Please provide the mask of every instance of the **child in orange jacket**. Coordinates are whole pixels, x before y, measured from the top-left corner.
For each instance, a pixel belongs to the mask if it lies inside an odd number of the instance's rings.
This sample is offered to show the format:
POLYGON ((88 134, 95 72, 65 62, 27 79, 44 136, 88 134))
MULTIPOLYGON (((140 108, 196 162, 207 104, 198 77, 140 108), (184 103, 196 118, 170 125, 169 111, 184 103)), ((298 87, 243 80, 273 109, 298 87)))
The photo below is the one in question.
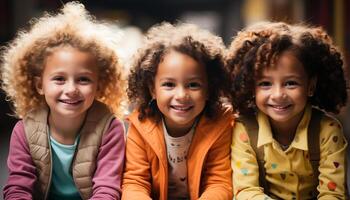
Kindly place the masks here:
POLYGON ((224 69, 222 52, 224 48, 221 39, 193 25, 185 24, 172 25, 167 22, 150 29, 146 37, 145 46, 140 50, 134 66, 129 77, 129 87, 127 91, 130 100, 136 105, 136 110, 129 116, 130 126, 128 132, 126 152, 126 161, 122 187, 123 192, 122 199, 158 199, 162 200, 171 199, 232 199, 232 190, 230 160, 230 143, 232 128, 232 115, 230 110, 223 107, 220 98, 226 89, 226 73, 224 69))

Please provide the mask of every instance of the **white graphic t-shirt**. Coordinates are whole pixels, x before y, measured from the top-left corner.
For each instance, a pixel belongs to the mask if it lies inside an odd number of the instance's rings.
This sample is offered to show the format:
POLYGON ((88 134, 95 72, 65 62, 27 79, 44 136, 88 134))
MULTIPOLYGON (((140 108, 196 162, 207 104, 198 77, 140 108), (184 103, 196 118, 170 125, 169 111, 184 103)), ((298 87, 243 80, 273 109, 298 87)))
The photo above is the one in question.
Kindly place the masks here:
POLYGON ((187 176, 187 157, 188 151, 192 140, 193 132, 194 134, 195 124, 192 128, 186 135, 179 137, 171 137, 168 133, 163 120, 163 126, 166 146, 167 150, 168 166, 169 175, 168 173, 168 199, 171 200, 182 200, 189 199, 187 176))

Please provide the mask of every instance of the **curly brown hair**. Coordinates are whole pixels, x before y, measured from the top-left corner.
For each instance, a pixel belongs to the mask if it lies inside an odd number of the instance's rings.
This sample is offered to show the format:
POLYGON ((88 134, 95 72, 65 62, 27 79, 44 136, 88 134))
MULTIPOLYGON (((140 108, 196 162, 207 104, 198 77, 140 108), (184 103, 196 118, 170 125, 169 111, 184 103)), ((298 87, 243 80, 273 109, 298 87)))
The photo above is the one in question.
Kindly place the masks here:
POLYGON ((136 107, 139 112, 139 119, 143 120, 146 116, 158 121, 162 115, 156 105, 151 103, 152 97, 150 90, 154 85, 154 81, 159 63, 160 63, 165 55, 172 50, 188 55, 200 63, 204 64, 208 78, 208 98, 204 111, 205 115, 209 117, 215 117, 218 110, 222 108, 221 98, 228 94, 229 89, 228 84, 228 73, 225 69, 223 56, 224 46, 221 38, 216 36, 205 30, 201 29, 194 25, 190 24, 180 23, 174 25, 165 22, 154 26, 147 32, 145 40, 144 46, 140 48, 135 58, 133 67, 130 72, 127 92, 129 99, 136 107))
POLYGON ((230 71, 231 83, 231 103, 238 114, 250 114, 257 111, 254 97, 255 93, 255 81, 263 69, 274 66, 279 56, 284 52, 289 51, 293 53, 303 65, 306 72, 309 78, 317 78, 317 82, 313 97, 309 97, 309 103, 322 109, 328 112, 339 113, 341 107, 345 106, 347 101, 347 85, 343 68, 344 66, 341 52, 337 49, 329 35, 321 27, 311 27, 304 24, 292 25, 281 22, 262 22, 253 25, 239 32, 232 42, 228 52, 225 58, 226 64, 230 71))
POLYGON ((15 115, 21 119, 29 110, 34 109, 46 104, 45 99, 37 93, 34 78, 42 75, 47 57, 51 55, 58 48, 69 46, 88 53, 95 57, 99 71, 99 86, 98 95, 96 99, 104 103, 118 116, 122 116, 124 107, 122 104, 124 97, 125 80, 123 80, 122 69, 119 63, 119 59, 116 52, 118 33, 112 33, 106 25, 96 21, 91 15, 89 15, 82 4, 75 2, 70 2, 65 5, 60 13, 56 15, 51 15, 47 13, 42 17, 32 21, 31 28, 27 31, 20 31, 16 37, 8 46, 4 47, 2 54, 2 87, 7 95, 7 99, 13 103, 15 115))

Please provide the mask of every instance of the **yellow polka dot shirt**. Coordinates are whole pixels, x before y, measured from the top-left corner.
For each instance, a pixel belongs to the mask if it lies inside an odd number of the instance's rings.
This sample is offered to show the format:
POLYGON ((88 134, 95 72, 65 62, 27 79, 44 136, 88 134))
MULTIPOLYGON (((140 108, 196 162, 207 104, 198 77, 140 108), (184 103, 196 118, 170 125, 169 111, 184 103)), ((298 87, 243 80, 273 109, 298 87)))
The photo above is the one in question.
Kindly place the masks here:
POLYGON ((263 146, 265 163, 266 179, 269 185, 269 195, 264 194, 263 188, 259 187, 259 171, 255 153, 249 142, 249 137, 243 124, 239 122, 235 123, 231 148, 232 152, 231 162, 233 173, 234 194, 236 200, 250 200, 257 199, 261 200, 274 199, 308 199, 315 198, 318 189, 319 193, 317 198, 326 200, 333 199, 345 199, 345 152, 347 144, 342 132, 342 127, 338 121, 328 116, 324 116, 321 121, 320 132, 320 163, 319 168, 320 174, 317 181, 313 176, 313 171, 311 163, 309 161, 307 135, 309 122, 311 118, 311 106, 307 106, 301 121, 298 126, 294 139, 290 145, 286 150, 282 150, 281 146, 273 137, 268 117, 259 111, 257 118, 259 127, 257 147, 263 146))

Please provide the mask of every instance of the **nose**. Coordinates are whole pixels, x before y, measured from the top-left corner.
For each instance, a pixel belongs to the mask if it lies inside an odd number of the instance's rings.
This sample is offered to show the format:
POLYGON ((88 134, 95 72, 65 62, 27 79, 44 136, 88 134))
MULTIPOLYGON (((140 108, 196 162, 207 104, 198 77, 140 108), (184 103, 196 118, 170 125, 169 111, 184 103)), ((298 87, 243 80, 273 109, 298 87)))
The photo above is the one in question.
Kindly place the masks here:
POLYGON ((175 95, 177 100, 186 100, 189 96, 188 92, 187 92, 186 88, 182 87, 178 87, 176 91, 176 94, 175 95))
POLYGON ((273 87, 272 91, 271 96, 273 99, 282 99, 286 97, 286 95, 284 89, 282 87, 276 86, 277 87, 273 87))
POLYGON ((78 88, 75 82, 73 81, 67 81, 65 88, 65 93, 69 95, 77 95, 78 93, 78 88))

